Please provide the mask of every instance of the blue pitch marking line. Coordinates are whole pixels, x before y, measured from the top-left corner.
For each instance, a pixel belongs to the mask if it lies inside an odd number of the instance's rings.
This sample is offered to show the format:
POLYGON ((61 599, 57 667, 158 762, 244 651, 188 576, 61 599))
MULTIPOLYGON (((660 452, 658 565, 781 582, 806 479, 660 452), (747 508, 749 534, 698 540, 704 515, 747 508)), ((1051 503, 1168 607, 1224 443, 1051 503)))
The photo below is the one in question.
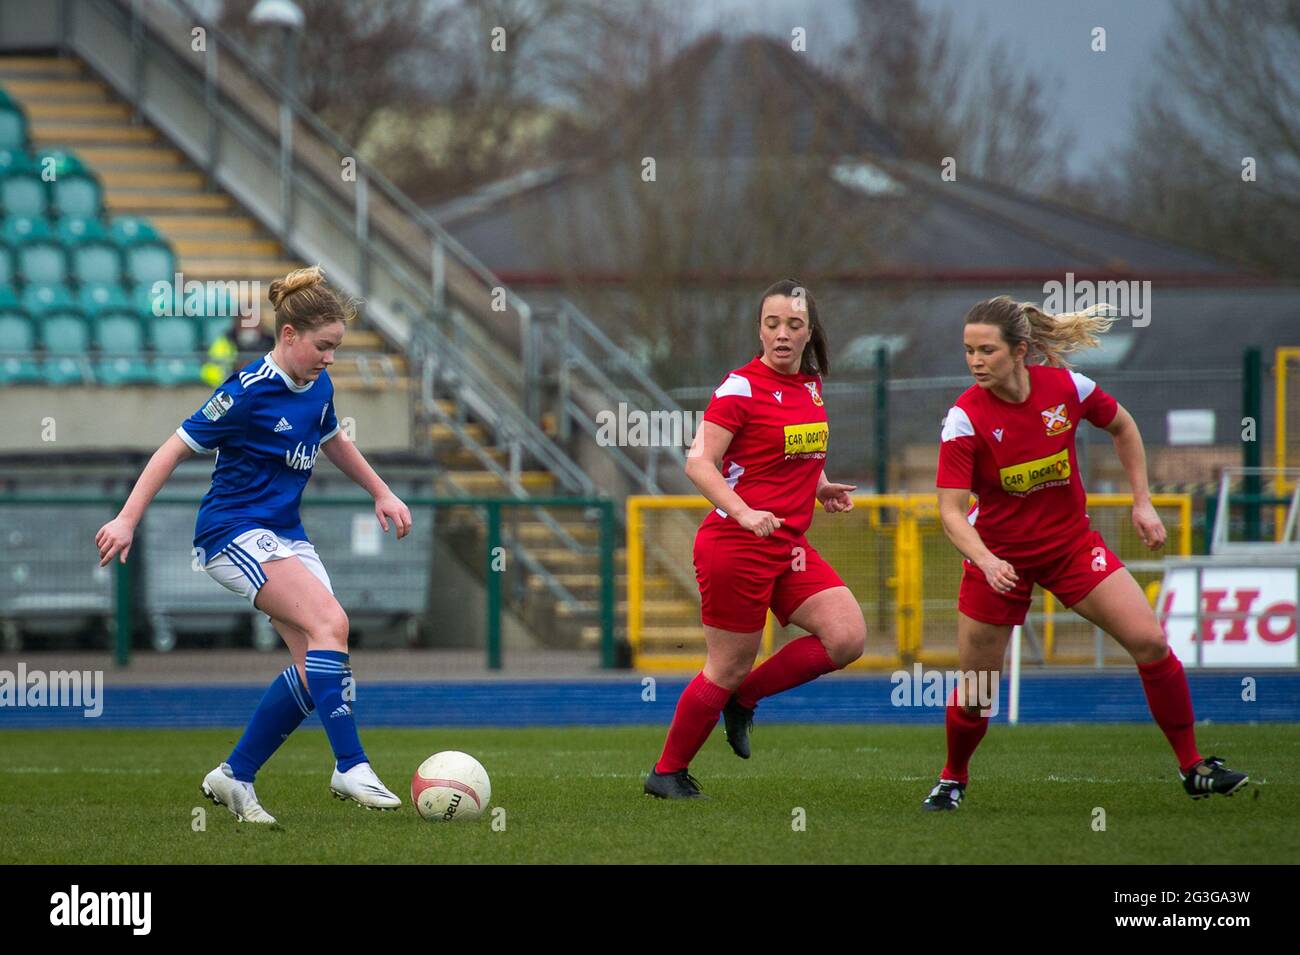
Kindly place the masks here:
MULTIPOLYGON (((358 723, 363 727, 480 726, 484 727, 662 725, 670 719, 685 681, 679 678, 658 679, 654 702, 643 701, 642 675, 629 673, 626 678, 584 682, 496 681, 415 684, 367 684, 362 676, 358 686, 358 723)), ((0 728, 85 727, 243 727, 265 688, 261 686, 106 686, 103 712, 99 718, 86 719, 79 708, 0 707, 0 728)), ((826 678, 760 703, 763 723, 866 723, 937 724, 943 720, 940 707, 896 707, 890 703, 894 686, 887 675, 826 678)), ((1028 676, 1022 682, 1021 721, 1027 723, 1076 722, 1144 722, 1150 719, 1138 675, 1117 673, 1061 676, 1028 676)), ((1227 723, 1300 721, 1300 672, 1254 673, 1256 702, 1242 701, 1243 673, 1189 674, 1197 718, 1227 723)), ((1005 722, 1006 685, 1004 680, 1001 711, 994 721, 1005 722)), ((319 720, 309 719, 302 725, 319 729, 319 720)))

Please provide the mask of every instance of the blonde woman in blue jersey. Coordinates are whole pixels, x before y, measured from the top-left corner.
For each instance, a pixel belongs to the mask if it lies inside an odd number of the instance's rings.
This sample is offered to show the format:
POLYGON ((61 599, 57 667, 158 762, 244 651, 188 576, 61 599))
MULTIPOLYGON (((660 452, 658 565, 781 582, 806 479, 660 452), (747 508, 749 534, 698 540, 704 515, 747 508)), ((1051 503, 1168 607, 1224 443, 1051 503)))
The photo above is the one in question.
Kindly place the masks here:
POLYGON ((181 462, 195 454, 218 452, 211 487, 200 504, 195 533, 195 551, 208 574, 267 614, 289 649, 294 662, 270 685, 229 758, 205 776, 201 792, 243 821, 273 824, 276 819, 260 805, 253 787, 256 772, 314 708, 322 720, 337 763, 330 784, 334 795, 372 809, 396 809, 401 802, 376 776, 360 743, 352 712, 354 686, 348 661, 349 619, 333 594, 329 578, 298 517, 302 493, 320 451, 374 498, 376 515, 385 533, 391 520, 399 540, 411 530, 410 510, 384 483, 337 424, 329 373, 353 310, 325 282, 319 266, 296 271, 271 283, 268 296, 275 310, 276 341, 273 351, 230 376, 151 458, 119 515, 96 534, 101 566, 127 559, 135 530, 147 506, 181 462))

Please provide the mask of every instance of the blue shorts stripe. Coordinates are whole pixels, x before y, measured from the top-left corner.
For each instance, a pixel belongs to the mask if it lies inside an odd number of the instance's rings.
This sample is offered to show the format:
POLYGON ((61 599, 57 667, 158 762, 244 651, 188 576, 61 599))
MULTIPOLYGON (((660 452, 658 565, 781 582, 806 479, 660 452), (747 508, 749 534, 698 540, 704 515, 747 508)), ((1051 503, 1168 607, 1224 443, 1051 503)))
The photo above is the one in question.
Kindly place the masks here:
POLYGON ((256 571, 249 567, 250 558, 232 545, 221 551, 232 563, 253 585, 255 589, 260 589, 261 585, 265 582, 265 578, 260 575, 260 568, 256 571))
POLYGON ((267 582, 267 577, 261 569, 260 563, 249 553, 237 544, 231 543, 230 547, 242 554, 256 577, 260 580, 259 587, 267 582))

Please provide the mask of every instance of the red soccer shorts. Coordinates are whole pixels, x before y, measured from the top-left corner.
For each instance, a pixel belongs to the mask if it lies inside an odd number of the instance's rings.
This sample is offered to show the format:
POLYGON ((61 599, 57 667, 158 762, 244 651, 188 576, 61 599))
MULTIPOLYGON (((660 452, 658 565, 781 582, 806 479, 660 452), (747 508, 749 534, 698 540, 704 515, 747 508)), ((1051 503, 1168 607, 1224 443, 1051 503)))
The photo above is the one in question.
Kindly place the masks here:
POLYGON ((820 556, 803 535, 795 540, 774 535, 760 539, 731 520, 703 524, 695 536, 694 563, 701 596, 703 624, 732 632, 747 633, 764 629, 768 607, 785 627, 791 616, 802 603, 814 594, 830 588, 844 586, 842 579, 820 556))
POLYGON ((1022 625, 1031 604, 1032 587, 1036 584, 1049 591, 1067 607, 1071 607, 1088 595, 1102 580, 1125 565, 1107 546, 1098 531, 1091 530, 1080 543, 1043 556, 1031 562, 1011 562, 1019 578, 1014 588, 1008 593, 1000 594, 989 585, 983 571, 968 560, 964 560, 964 570, 959 592, 958 609, 967 616, 979 621, 996 625, 1022 625))

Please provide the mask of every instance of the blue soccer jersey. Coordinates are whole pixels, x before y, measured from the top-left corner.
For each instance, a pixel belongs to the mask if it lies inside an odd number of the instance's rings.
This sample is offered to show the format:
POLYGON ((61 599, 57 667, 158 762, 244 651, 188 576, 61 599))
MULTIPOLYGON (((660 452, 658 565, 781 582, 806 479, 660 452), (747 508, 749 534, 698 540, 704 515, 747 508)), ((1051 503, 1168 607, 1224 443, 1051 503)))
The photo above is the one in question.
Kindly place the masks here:
POLYGON ((326 370, 315 381, 299 386, 268 354, 232 375, 216 390, 210 399, 178 428, 176 434, 196 453, 218 452, 211 487, 200 502, 193 545, 201 550, 205 562, 218 554, 238 535, 253 528, 265 528, 291 540, 308 540, 299 515, 300 499, 322 445, 339 432, 333 401, 333 385, 326 370))

